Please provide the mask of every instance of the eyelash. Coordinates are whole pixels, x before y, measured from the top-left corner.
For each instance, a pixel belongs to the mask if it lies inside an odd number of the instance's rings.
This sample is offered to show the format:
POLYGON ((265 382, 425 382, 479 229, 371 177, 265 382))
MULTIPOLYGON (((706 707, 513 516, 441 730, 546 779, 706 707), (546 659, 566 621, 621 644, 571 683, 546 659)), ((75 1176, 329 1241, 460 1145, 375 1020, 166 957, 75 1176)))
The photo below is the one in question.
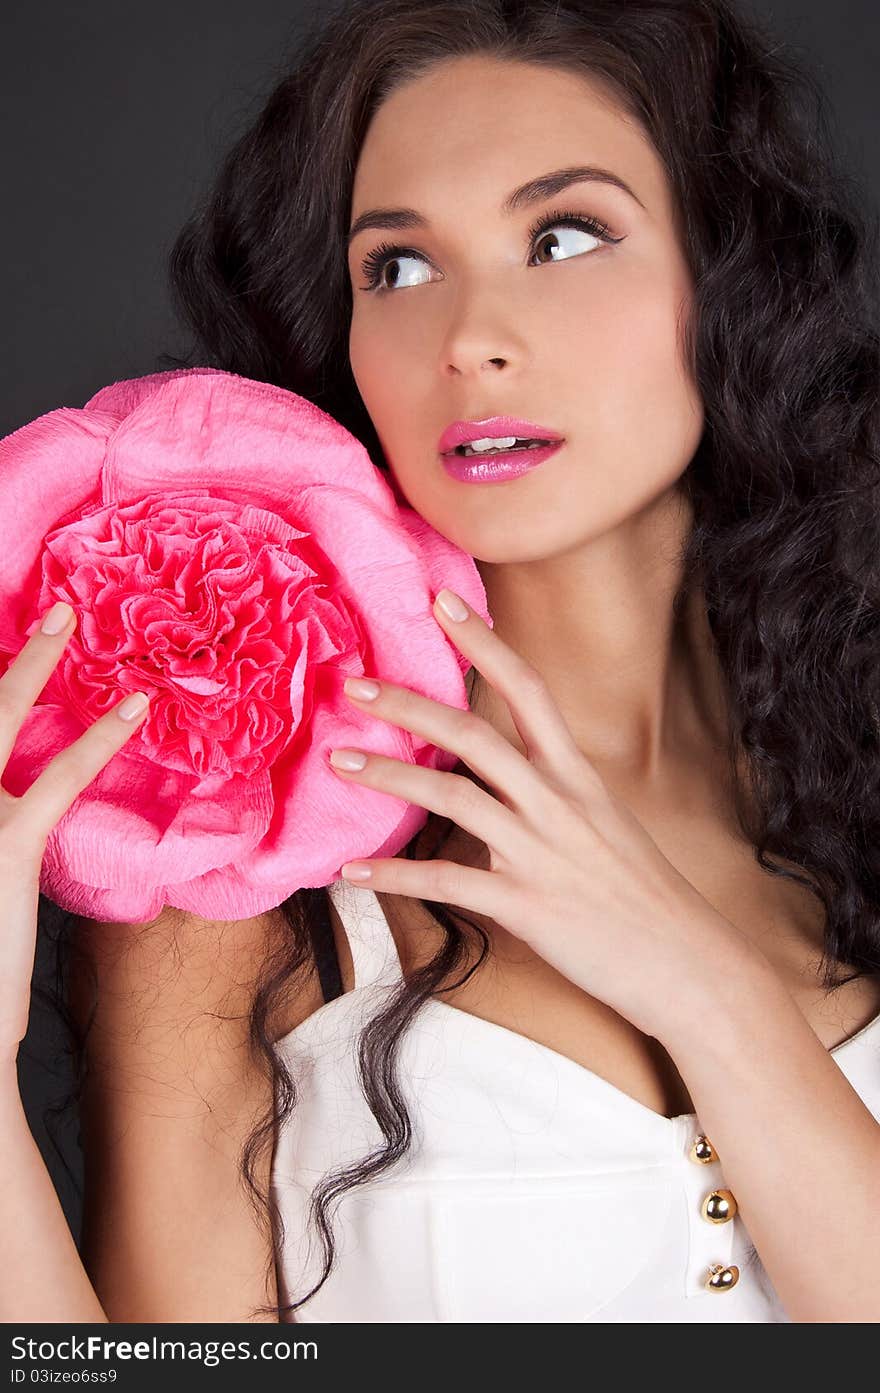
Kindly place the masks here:
MULTIPOLYGON (((597 219, 567 210, 559 210, 538 218, 529 229, 528 238, 530 245, 551 228, 562 225, 577 228, 610 243, 618 243, 623 238, 610 236, 608 227, 597 219)), ((423 254, 409 247, 383 242, 369 252, 361 263, 362 274, 367 278, 367 284, 360 289, 378 293, 392 289, 380 285, 380 277, 386 261, 402 256, 426 260, 423 254)))

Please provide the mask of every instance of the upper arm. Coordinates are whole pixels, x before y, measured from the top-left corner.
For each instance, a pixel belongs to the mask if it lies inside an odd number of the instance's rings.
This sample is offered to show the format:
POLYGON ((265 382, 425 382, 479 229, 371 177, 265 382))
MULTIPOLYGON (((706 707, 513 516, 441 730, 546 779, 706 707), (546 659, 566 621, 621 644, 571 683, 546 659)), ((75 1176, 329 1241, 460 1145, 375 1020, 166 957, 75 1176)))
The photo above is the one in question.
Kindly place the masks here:
MULTIPOLYGON (((85 1178, 81 1256, 107 1315, 114 1322, 239 1322, 253 1319, 251 1309, 277 1301, 269 1228, 260 1225, 240 1169, 242 1145, 273 1104, 269 1065, 253 1056, 249 1043, 249 1014, 255 986, 270 947, 277 946, 277 916, 219 924, 169 910, 148 926, 78 921, 75 931, 83 960, 71 959, 70 1006, 81 1025, 94 1008, 86 1041, 87 1071, 81 1107, 85 1178)), ((268 1192, 272 1147, 268 1142, 255 1165, 254 1180, 264 1195, 268 1192)))

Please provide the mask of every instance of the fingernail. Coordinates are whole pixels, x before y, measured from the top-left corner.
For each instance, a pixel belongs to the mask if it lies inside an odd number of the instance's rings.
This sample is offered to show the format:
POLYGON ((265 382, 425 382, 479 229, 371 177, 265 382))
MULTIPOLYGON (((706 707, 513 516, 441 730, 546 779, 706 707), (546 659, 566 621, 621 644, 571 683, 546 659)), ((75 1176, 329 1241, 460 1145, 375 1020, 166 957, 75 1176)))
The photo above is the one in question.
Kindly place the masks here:
POLYGON ((123 720, 132 720, 146 709, 149 702, 148 696, 143 693, 134 693, 125 699, 116 709, 117 715, 123 720))
POLYGON ((73 608, 65 602, 59 600, 48 611, 41 622, 40 630, 43 634, 53 636, 63 631, 73 614, 73 608))
POLYGON ((443 589, 438 594, 435 602, 449 619, 460 622, 467 619, 469 611, 462 599, 454 592, 448 589, 443 589))
POLYGON ((363 769, 367 762, 365 754, 355 750, 335 749, 330 752, 330 763, 335 767, 351 771, 363 769))
POLYGON ((344 687, 346 694, 362 700, 372 700, 378 697, 380 690, 379 684, 368 679, 350 678, 345 680, 344 687))
POLYGON ((372 871, 370 867, 364 863, 355 861, 343 865, 340 870, 341 876, 346 879, 359 880, 365 880, 370 878, 372 871))

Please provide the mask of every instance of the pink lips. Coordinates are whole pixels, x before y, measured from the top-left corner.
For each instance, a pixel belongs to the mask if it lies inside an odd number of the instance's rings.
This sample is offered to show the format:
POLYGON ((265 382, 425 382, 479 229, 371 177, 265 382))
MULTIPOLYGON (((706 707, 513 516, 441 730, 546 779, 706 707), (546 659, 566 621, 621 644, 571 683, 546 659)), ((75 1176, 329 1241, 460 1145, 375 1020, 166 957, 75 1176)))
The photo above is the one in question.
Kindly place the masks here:
POLYGON ((563 438, 558 431, 522 419, 509 416, 494 416, 480 420, 458 420, 451 423, 443 432, 438 442, 438 451, 443 454, 479 438, 513 436, 524 438, 561 441, 563 438))
POLYGON ((438 443, 443 467, 450 476, 461 482, 480 483, 500 482, 517 477, 533 469, 558 450, 564 442, 564 437, 550 428, 510 416, 495 416, 481 420, 453 422, 442 434, 438 443), (489 454, 483 457, 477 455, 465 456, 454 453, 455 447, 477 439, 514 436, 526 439, 538 439, 554 442, 543 446, 507 451, 503 454, 489 454))
POLYGON ((531 471, 563 446, 564 441, 560 440, 548 445, 483 457, 475 456, 460 456, 453 454, 441 455, 441 463, 448 474, 457 481, 471 483, 491 483, 509 480, 531 471))

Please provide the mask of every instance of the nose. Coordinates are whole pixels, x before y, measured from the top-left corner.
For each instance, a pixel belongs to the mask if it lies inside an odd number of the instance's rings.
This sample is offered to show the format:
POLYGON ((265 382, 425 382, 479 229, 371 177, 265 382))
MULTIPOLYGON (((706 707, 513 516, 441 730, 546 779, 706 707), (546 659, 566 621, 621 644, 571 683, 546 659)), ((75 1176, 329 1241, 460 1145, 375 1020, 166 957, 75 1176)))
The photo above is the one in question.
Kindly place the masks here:
MULTIPOLYGON (((503 357, 496 356, 491 358, 485 359, 480 366, 480 371, 493 366, 499 368, 503 367, 509 360, 503 357)), ((452 374, 458 374, 462 372, 462 369, 454 364, 449 364, 449 369, 452 374)))

